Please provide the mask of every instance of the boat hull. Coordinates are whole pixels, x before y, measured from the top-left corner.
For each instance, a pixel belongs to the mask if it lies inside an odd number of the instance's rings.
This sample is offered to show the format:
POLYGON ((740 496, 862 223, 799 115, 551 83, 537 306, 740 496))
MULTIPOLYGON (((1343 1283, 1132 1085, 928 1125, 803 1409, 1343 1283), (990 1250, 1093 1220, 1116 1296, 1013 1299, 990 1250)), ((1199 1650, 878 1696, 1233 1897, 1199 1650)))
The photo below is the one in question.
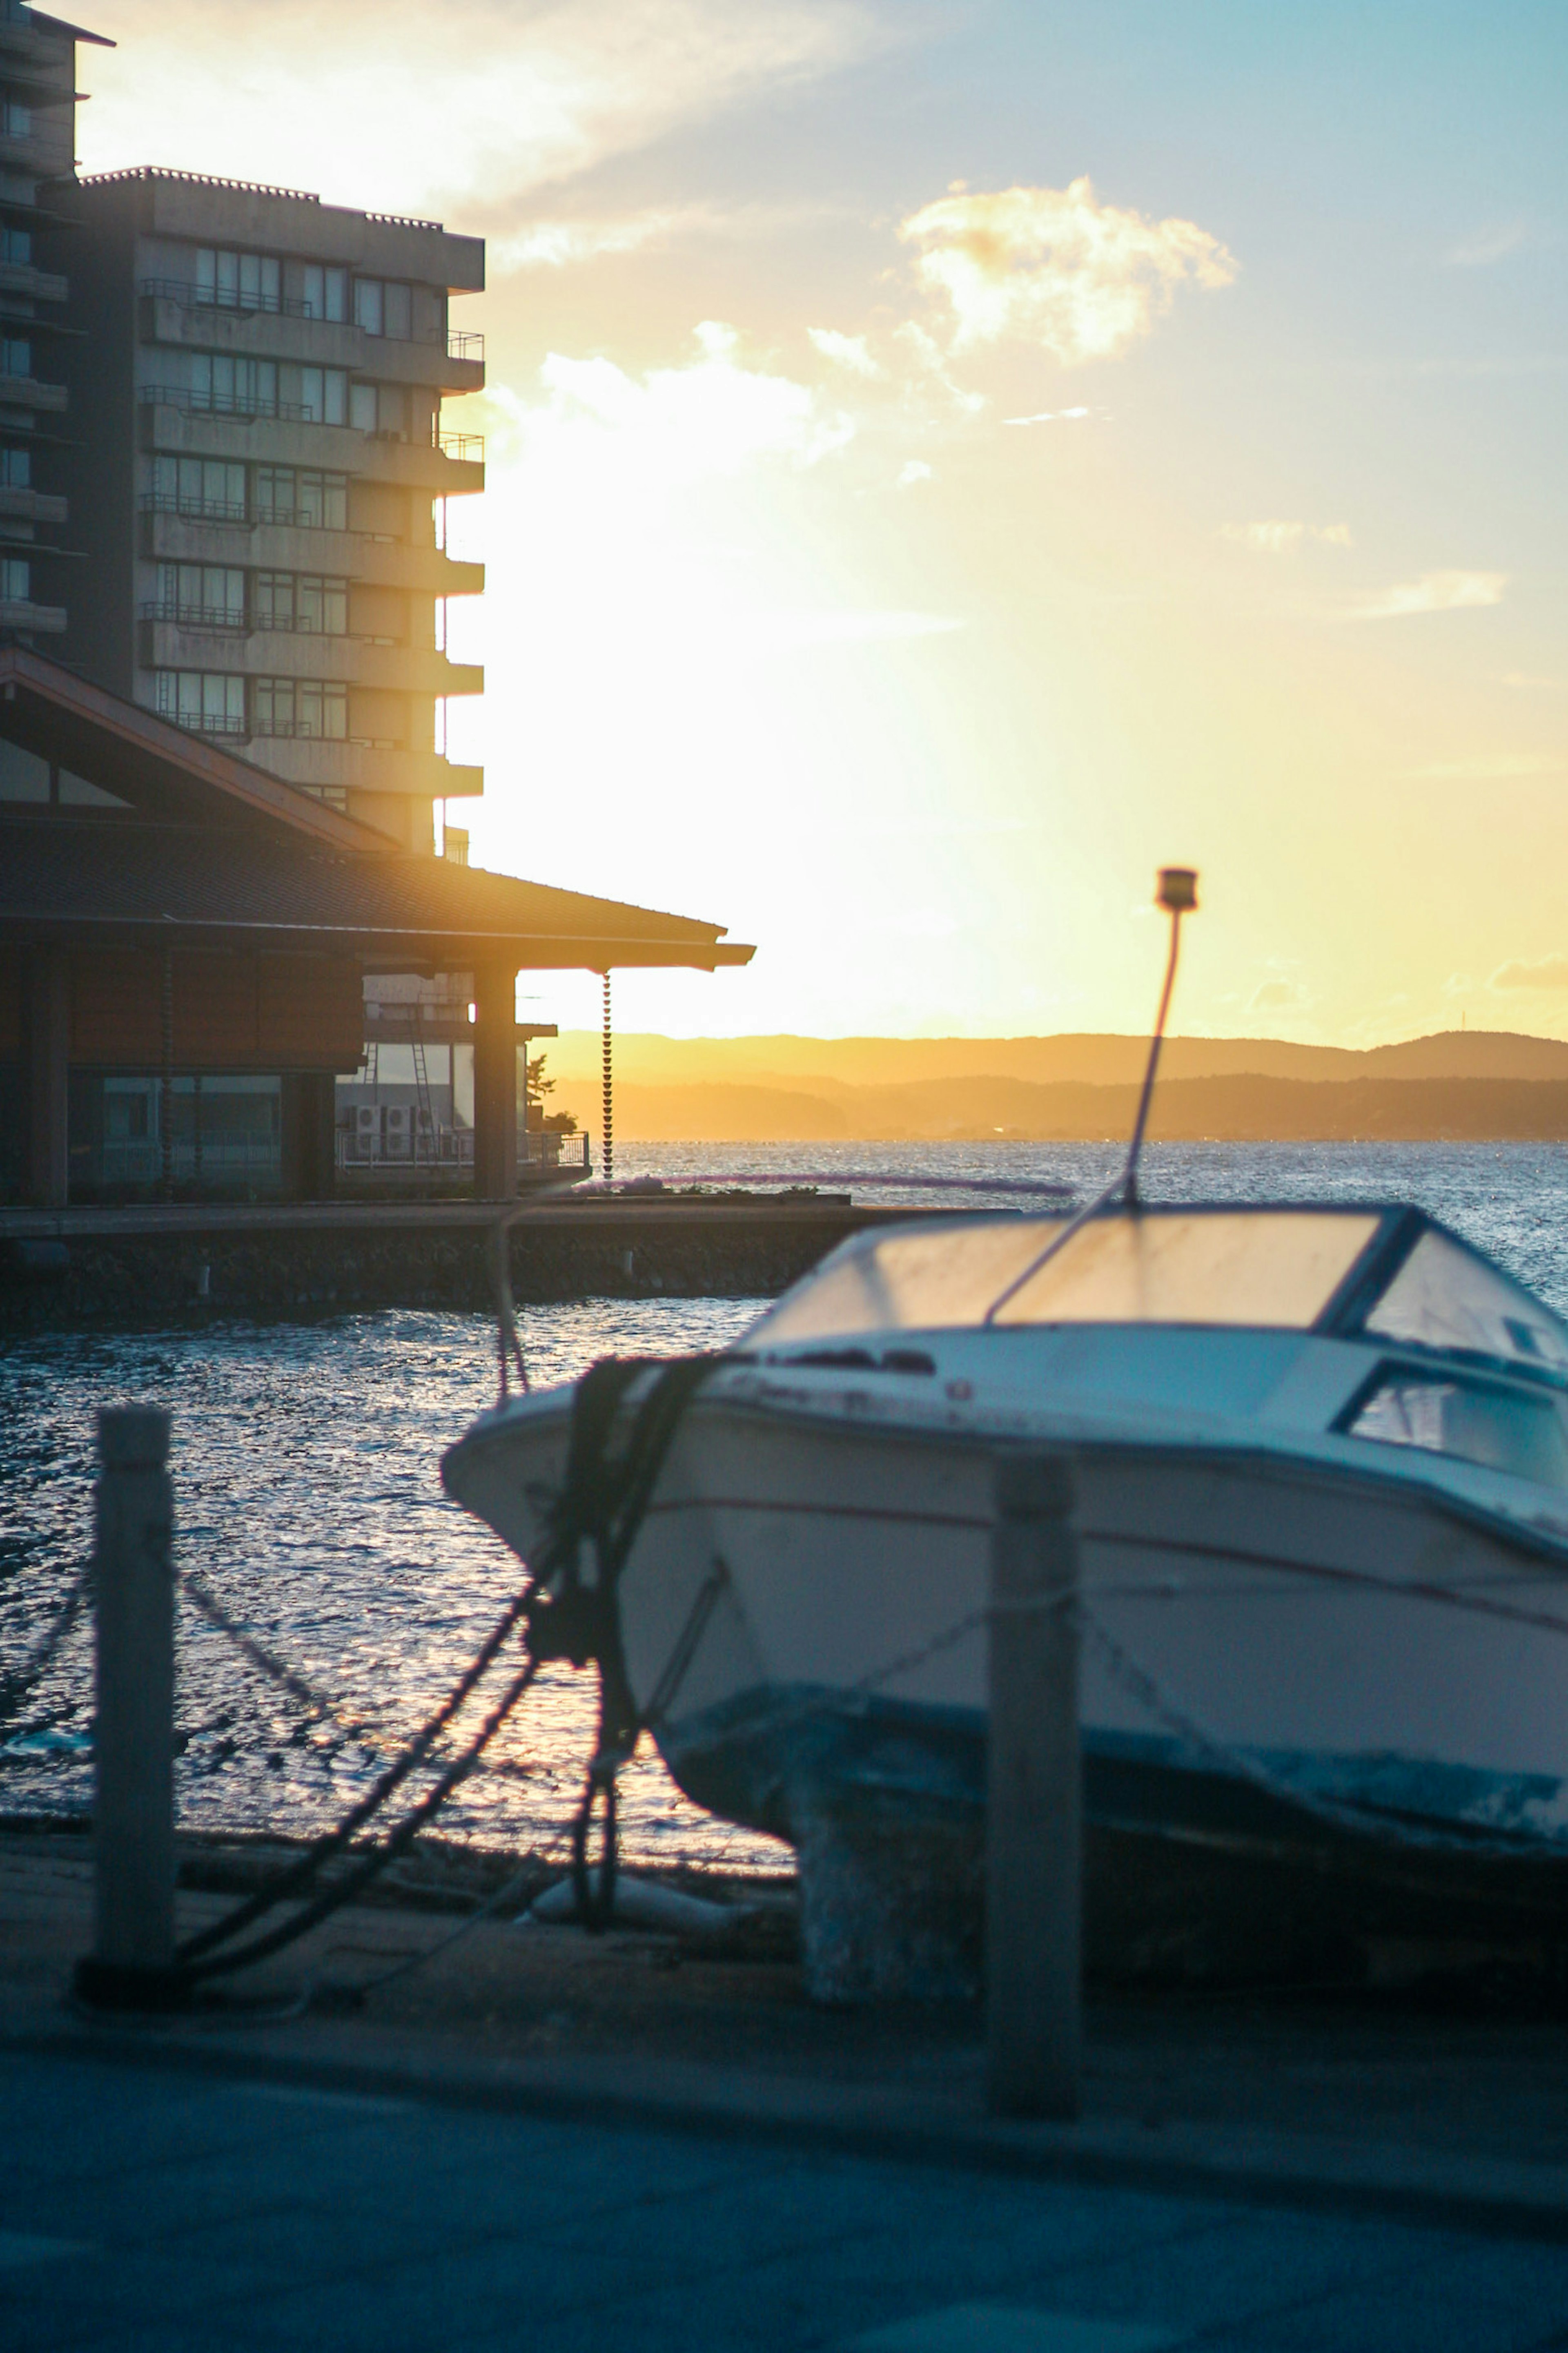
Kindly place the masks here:
MULTIPOLYGON (((1339 1970, 1336 1955, 1506 1941, 1541 1951, 1568 1940, 1568 1580, 1558 1550, 1415 1481, 1287 1453, 1097 1440, 1079 1430, 1069 1439, 1078 1494, 1083 1632, 1080 1674, 1090 1965, 1113 1972, 1240 1976, 1339 1970)), ((789 1840, 830 1879, 846 1858, 893 1904, 919 1884, 948 1920, 954 1990, 977 1950, 986 1756, 987 1594, 996 1442, 718 1398, 700 1397, 680 1427, 620 1583, 620 1612, 632 1688, 644 1706, 699 1620, 701 1637, 654 1734, 681 1788, 714 1813, 789 1840)), ((560 1473, 565 1424, 544 1414, 489 1468, 489 1492, 511 1495, 511 1525, 475 1503, 526 1554, 525 1489, 542 1500, 560 1473)))

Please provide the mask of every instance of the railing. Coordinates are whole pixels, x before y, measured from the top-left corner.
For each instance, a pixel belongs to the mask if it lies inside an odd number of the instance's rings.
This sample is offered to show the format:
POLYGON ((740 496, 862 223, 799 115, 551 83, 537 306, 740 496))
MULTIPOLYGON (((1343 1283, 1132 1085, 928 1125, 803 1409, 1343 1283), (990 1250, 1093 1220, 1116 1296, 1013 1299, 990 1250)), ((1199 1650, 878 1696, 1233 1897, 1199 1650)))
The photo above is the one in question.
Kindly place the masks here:
POLYGON ((250 525, 251 519, 245 505, 227 501, 183 499, 176 493, 153 491, 142 494, 139 504, 142 511, 173 514, 186 520, 250 525))
POLYGON ((263 313, 305 319, 317 318, 316 307, 304 300, 263 292, 199 287, 191 281, 153 279, 140 280, 139 291, 143 297, 174 302, 181 307, 230 311, 244 314, 263 313))
MULTIPOLYGON (((384 1136, 378 1128, 339 1127, 335 1132, 335 1165, 341 1170, 368 1169, 413 1176, 426 1169, 472 1169, 475 1140, 471 1130, 437 1127, 434 1130, 415 1128, 413 1122, 395 1138, 384 1136)), ((560 1131, 520 1130, 517 1136, 518 1168, 574 1170, 578 1165, 576 1155, 564 1153, 564 1145, 581 1145, 581 1168, 584 1175, 592 1174, 591 1138, 587 1133, 563 1137, 560 1131)))
POLYGON ((346 640, 352 636, 347 628, 334 628, 300 616, 290 616, 253 611, 249 626, 253 631, 261 632, 323 636, 346 640))
POLYGON ((190 413, 257 417, 315 424, 321 422, 313 407, 307 405, 256 396, 207 394, 200 395, 193 387, 144 385, 139 387, 138 398, 144 405, 164 405, 190 413))
POLYGON ((342 743, 349 740, 345 734, 333 734, 317 723, 303 720, 266 722, 256 720, 251 723, 249 732, 258 739, 301 740, 342 743))
POLYGON ((183 713, 162 710, 156 714, 186 732, 226 736, 231 738, 247 738, 252 732, 248 722, 243 718, 234 718, 226 715, 183 713))
POLYGON ((443 433, 437 430, 434 436, 434 446, 445 456, 458 462, 483 463, 485 455, 485 440, 483 436, 457 433, 443 433))
POLYGON ((169 601, 142 602, 139 609, 142 619, 174 624, 192 634, 248 635, 249 626, 243 612, 214 612, 199 607, 184 606, 169 601))
POLYGON ((483 362, 485 357, 485 337, 482 331, 471 331, 448 330, 447 343, 447 356, 451 359, 483 362))

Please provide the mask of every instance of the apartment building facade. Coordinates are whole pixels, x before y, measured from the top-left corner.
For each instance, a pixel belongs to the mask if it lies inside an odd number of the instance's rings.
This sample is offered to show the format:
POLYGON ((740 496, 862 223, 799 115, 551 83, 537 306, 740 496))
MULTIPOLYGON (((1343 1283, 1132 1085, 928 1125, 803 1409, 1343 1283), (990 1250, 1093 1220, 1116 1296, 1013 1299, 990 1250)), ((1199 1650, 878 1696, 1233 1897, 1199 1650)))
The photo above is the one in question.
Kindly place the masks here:
POLYGON ((481 691, 482 673, 445 652, 447 600, 482 590, 482 570, 445 552, 447 501, 483 488, 483 443, 442 429, 442 396, 480 389, 485 375, 480 339, 449 328, 450 296, 483 288, 483 244, 427 221, 353 211, 300 192, 143 167, 80 180, 71 189, 72 313, 89 339, 70 344, 67 373, 74 446, 63 453, 76 539, 86 554, 55 651, 88 677, 419 850, 433 847, 435 804, 479 795, 483 772, 446 758, 446 701, 481 691))
POLYGON ((70 288, 65 262, 45 268, 44 251, 68 216, 60 194, 75 174, 76 43, 112 46, 101 37, 12 0, 0 0, 0 639, 57 651, 68 626, 71 576, 80 559, 68 543, 68 463, 70 433, 66 354, 79 329, 67 309, 70 288))

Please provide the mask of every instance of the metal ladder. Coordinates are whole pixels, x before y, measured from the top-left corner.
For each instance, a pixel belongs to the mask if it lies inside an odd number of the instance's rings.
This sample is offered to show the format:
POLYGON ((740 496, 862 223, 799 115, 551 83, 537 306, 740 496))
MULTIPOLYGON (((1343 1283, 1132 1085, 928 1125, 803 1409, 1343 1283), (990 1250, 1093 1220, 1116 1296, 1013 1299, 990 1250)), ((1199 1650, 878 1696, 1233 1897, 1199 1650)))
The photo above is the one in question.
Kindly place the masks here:
POLYGON ((432 1102, 428 1080, 425 1041, 422 1035, 423 1005, 416 998, 413 1008, 413 1029, 412 1052, 417 1103, 416 1120, 412 1156, 416 1163, 420 1159, 421 1136, 428 1137, 429 1148, 428 1156, 434 1157, 437 1142, 432 1102))

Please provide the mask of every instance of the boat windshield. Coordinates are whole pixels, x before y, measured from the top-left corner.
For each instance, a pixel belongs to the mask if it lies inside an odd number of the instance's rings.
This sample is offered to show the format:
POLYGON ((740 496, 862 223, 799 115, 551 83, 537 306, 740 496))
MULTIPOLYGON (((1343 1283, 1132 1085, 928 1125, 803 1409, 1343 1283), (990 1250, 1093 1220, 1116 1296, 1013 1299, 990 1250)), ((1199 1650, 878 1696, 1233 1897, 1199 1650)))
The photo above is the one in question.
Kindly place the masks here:
MULTIPOLYGON (((1380 1227, 1379 1212, 1238 1210, 1116 1215, 1087 1222, 1005 1303, 994 1317, 997 1326, 1067 1323, 1168 1323, 1309 1328, 1316 1322, 1380 1227)), ((943 1229, 929 1227, 858 1236, 788 1295, 747 1336, 747 1347, 902 1329, 981 1326, 995 1302, 1049 1245, 1055 1220, 1008 1219, 943 1229)))
POLYGON ((1366 1334, 1424 1348, 1474 1353, 1542 1370, 1568 1372, 1568 1326, 1519 1283, 1440 1230, 1427 1229, 1363 1320, 1366 1334))

